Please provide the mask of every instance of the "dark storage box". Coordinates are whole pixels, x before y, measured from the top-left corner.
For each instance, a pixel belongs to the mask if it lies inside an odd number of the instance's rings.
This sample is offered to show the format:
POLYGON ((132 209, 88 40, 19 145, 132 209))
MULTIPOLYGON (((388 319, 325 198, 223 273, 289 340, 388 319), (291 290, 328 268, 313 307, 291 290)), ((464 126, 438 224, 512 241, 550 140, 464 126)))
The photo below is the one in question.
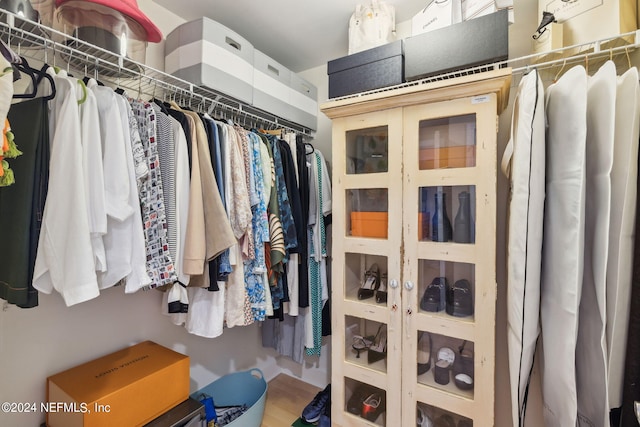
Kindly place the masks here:
POLYGON ((145 427, 206 427, 206 412, 203 404, 193 398, 189 398, 175 407, 144 426, 145 427))
POLYGON ((327 72, 329 76, 329 99, 403 83, 403 41, 399 40, 388 44, 329 61, 327 67, 327 72))
POLYGON ((502 61, 508 59, 508 10, 501 10, 494 13, 405 39, 405 80, 409 81, 427 77, 438 74, 502 61))

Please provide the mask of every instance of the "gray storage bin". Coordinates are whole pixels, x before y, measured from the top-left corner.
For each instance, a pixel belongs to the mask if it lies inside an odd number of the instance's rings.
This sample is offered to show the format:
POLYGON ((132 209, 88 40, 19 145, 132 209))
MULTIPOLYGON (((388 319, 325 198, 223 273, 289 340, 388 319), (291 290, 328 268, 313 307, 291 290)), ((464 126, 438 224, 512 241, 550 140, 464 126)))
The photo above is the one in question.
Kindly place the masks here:
POLYGON ((309 128, 313 130, 317 130, 317 117, 318 111, 317 88, 313 85, 292 71, 290 82, 290 115, 286 119, 309 128))
POLYGON ((291 71, 265 54, 255 49, 253 63, 254 70, 253 83, 253 105, 257 108, 261 109, 282 118, 290 117, 292 108, 289 102, 291 97, 290 89, 291 71))
POLYGON ((167 35, 165 45, 165 72, 188 81, 220 92, 249 104, 253 103, 253 72, 254 48, 246 39, 216 21, 203 17, 203 18, 183 24, 167 35))

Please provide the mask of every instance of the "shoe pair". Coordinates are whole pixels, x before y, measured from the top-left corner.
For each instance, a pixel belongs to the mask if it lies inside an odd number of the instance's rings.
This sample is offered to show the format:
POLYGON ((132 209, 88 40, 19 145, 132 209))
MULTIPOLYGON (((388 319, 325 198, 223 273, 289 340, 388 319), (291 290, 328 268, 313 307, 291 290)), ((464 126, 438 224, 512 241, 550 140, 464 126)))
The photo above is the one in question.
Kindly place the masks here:
POLYGON ((324 425, 329 426, 331 425, 330 418, 331 394, 331 384, 328 384, 322 391, 318 392, 309 404, 302 410, 302 420, 308 423, 313 423, 318 421, 320 426, 324 425))
POLYGON ((421 408, 423 407, 418 406, 417 408, 417 412, 416 419, 417 427, 434 427, 433 421, 432 420, 430 416, 425 409, 421 408))
POLYGON ((378 266, 375 262, 365 273, 364 280, 358 290, 358 294, 357 295, 359 300, 368 299, 374 296, 377 303, 387 303, 387 276, 385 272, 381 274, 378 266))
POLYGON ((432 312, 438 312, 446 309, 447 314, 457 317, 462 317, 471 316, 474 311, 471 285, 469 281, 465 279, 461 279, 455 282, 451 287, 446 277, 435 277, 427 287, 420 302, 420 308, 425 311, 432 312))
POLYGON ((364 383, 360 383, 354 390, 347 402, 347 411, 352 414, 361 416, 364 401, 371 395, 380 391, 374 387, 364 383))
POLYGON ((359 300, 368 299, 374 296, 380 285, 380 273, 378 265, 375 262, 365 273, 364 277, 364 281, 362 282, 357 294, 359 300))
POLYGON ((383 329, 384 324, 380 324, 375 336, 368 336, 364 337, 356 335, 353 338, 352 348, 357 352, 356 358, 360 358, 360 353, 363 351, 367 351, 367 360, 369 364, 374 363, 386 358, 387 350, 387 333, 386 328, 383 329))

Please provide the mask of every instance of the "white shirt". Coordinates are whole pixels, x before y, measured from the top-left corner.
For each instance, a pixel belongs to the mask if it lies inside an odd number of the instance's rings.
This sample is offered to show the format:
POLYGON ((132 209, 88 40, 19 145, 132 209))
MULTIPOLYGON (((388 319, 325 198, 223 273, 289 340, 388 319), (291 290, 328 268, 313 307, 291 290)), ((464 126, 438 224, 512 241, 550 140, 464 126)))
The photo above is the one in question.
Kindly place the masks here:
POLYGON ((49 103, 51 122, 51 149, 49 183, 34 270, 33 287, 39 291, 48 294, 54 289, 61 294, 67 307, 97 297, 99 293, 91 244, 83 167, 83 154, 81 140, 80 120, 75 85, 65 77, 56 77, 51 69, 56 86, 56 97, 49 103))
POLYGON ((103 238, 107 264, 107 270, 99 276, 100 289, 111 287, 131 272, 130 253, 131 255, 130 227, 127 220, 133 215, 133 206, 129 201, 131 192, 135 190, 135 186, 131 186, 128 173, 125 142, 123 138, 122 123, 115 99, 115 93, 110 88, 99 86, 94 80, 90 80, 87 86, 95 95, 99 112, 101 144, 103 151, 103 171, 109 178, 105 180, 105 204, 107 216, 107 232, 103 238))
POLYGON ((74 80, 76 86, 77 98, 85 100, 79 106, 81 133, 81 138, 83 150, 83 169, 88 212, 89 227, 90 231, 96 271, 103 272, 107 269, 104 245, 102 236, 107 233, 107 219, 105 195, 105 187, 102 158, 103 158, 100 134, 100 121, 96 97, 90 89, 74 80))

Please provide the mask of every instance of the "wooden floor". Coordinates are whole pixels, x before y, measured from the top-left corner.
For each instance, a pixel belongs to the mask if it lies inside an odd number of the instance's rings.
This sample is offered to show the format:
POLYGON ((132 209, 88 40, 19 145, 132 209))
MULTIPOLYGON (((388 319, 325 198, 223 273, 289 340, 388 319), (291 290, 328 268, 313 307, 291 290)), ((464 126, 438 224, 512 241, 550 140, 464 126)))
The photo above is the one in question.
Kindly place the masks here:
POLYGON ((287 427, 300 417, 301 413, 304 408, 314 397, 321 389, 285 374, 280 374, 268 383, 267 396, 263 421, 261 427, 287 427))

